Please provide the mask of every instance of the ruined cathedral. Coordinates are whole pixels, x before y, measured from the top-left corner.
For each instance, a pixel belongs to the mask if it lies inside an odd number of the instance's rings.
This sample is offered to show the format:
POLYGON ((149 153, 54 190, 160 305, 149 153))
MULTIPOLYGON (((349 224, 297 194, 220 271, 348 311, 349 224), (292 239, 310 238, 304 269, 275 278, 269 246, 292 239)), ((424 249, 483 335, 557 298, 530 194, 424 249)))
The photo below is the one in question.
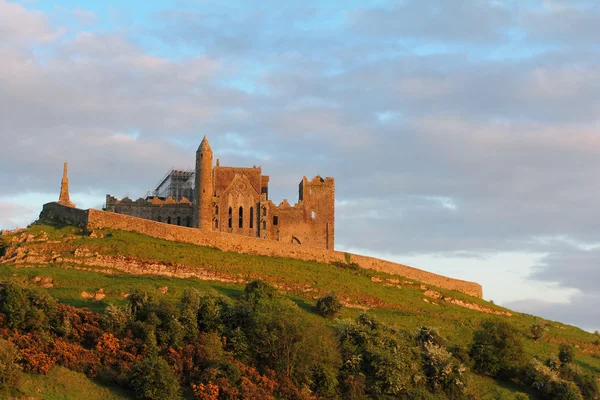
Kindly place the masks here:
POLYGON ((210 231, 223 232, 291 243, 325 249, 334 249, 334 203, 335 193, 334 178, 317 176, 311 180, 303 177, 299 185, 299 198, 297 204, 291 205, 286 199, 278 205, 269 200, 269 176, 262 175, 262 168, 256 166, 249 168, 221 166, 219 160, 213 166, 213 153, 208 140, 205 136, 196 153, 196 166, 194 170, 171 170, 147 196, 134 201, 127 198, 120 200, 107 194, 105 210, 164 223, 197 228, 210 231))

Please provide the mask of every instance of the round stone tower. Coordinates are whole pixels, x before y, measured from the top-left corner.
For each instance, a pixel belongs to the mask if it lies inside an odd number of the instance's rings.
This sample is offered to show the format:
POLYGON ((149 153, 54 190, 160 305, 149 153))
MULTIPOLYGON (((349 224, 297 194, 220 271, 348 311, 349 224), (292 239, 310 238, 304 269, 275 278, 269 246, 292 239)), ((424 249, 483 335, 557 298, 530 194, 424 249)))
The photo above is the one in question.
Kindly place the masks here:
POLYGON ((212 226, 212 220, 213 180, 213 153, 206 135, 200 145, 196 153, 195 184, 194 213, 194 226, 203 230, 211 230, 212 226))

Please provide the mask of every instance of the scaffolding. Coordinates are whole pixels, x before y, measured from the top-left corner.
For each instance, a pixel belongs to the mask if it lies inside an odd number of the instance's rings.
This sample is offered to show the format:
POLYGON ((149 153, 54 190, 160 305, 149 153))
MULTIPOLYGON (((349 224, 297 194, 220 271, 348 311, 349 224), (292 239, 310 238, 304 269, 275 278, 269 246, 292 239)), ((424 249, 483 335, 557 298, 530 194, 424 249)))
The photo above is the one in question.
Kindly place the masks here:
POLYGON ((170 196, 175 200, 180 201, 184 197, 191 201, 194 199, 194 190, 195 172, 192 170, 185 170, 171 169, 158 183, 155 188, 147 192, 146 199, 157 197, 164 200, 170 196))

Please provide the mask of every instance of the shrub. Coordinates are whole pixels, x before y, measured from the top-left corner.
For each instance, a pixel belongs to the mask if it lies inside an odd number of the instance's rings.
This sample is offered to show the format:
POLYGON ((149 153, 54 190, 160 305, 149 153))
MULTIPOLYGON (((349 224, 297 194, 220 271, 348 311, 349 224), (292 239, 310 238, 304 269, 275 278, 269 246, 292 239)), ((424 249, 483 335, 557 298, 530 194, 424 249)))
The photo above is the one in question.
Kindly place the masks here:
POLYGON ((472 368, 473 363, 469 355, 469 352, 467 348, 463 346, 456 345, 449 348, 448 349, 449 352, 461 363, 469 368, 472 368))
POLYGON ((330 294, 320 298, 319 298, 316 304, 316 312, 320 315, 326 318, 332 318, 338 315, 341 310, 342 310, 343 306, 342 304, 334 294, 330 294))
POLYGON ((265 300, 271 300, 277 296, 277 291, 275 287, 268 283, 264 281, 260 280, 254 280, 246 285, 245 290, 245 299, 251 303, 255 304, 260 301, 265 300))
POLYGON ((157 356, 152 356, 144 359, 133 367, 131 371, 131 384, 137 399, 144 400, 164 400, 181 399, 179 384, 173 372, 165 360, 157 356))
POLYGON ((545 365, 551 369, 553 371, 559 371, 561 366, 560 360, 558 358, 555 354, 551 354, 549 358, 546 360, 545 365))
POLYGON ((115 306, 114 304, 110 303, 107 307, 104 314, 102 318, 102 324, 105 329, 113 333, 118 335, 124 332, 129 323, 133 320, 131 311, 129 307, 119 306, 115 306))
POLYGON ((21 375, 21 369, 17 362, 20 360, 18 349, 10 342, 2 339, 0 339, 0 390, 5 390, 14 389, 18 387, 21 375))
POLYGON ((445 339, 440 335, 438 331, 434 328, 423 326, 417 332, 415 336, 415 340, 420 346, 424 346, 426 344, 431 344, 439 346, 445 346, 445 339))
POLYGON ((257 307, 245 329, 252 355, 260 368, 268 368, 274 371, 279 375, 289 379, 297 386, 310 385, 318 367, 337 369, 339 365, 339 355, 335 338, 329 328, 319 319, 315 320, 307 317, 294 302, 281 299, 273 301, 261 303, 257 307))
POLYGON ((531 325, 530 330, 531 335, 534 340, 538 340, 544 337, 546 333, 547 329, 545 323, 541 322, 539 323, 535 323, 531 325))
POLYGON ((574 359, 575 355, 575 347, 571 344, 563 344, 565 343, 561 344, 560 343, 558 356, 561 362, 561 363, 566 364, 572 363, 574 359))
POLYGON ((533 359, 527 366, 524 372, 523 379, 545 399, 556 400, 582 400, 583 398, 580 391, 575 383, 561 379, 556 371, 553 371, 548 367, 542 364, 537 360, 533 359))
POLYGON ((442 347, 431 342, 426 342, 423 346, 423 365, 425 374, 428 380, 428 386, 433 392, 441 390, 452 396, 458 396, 465 391, 466 387, 466 376, 465 378, 466 369, 463 365, 456 361, 448 351, 442 347))
POLYGON ((29 303, 27 296, 26 288, 21 284, 14 281, 9 281, 0 288, 0 311, 6 315, 6 324, 8 328, 15 329, 23 328, 26 323, 27 314, 29 309, 29 303))
POLYGON ((512 326, 506 322, 498 319, 490 319, 482 322, 479 329, 474 332, 474 336, 469 353, 474 362, 474 369, 479 372, 492 376, 513 376, 520 367, 524 365, 525 355, 519 332, 512 326))
POLYGON ((197 337, 198 329, 197 315, 200 305, 201 296, 199 291, 194 288, 186 288, 180 301, 181 311, 181 316, 180 321, 183 327, 185 338, 187 342, 192 341, 197 337))
POLYGON ((419 380, 421 372, 419 349, 414 346, 414 339, 410 334, 389 328, 366 314, 361 314, 355 322, 340 325, 339 339, 342 356, 341 381, 342 381, 344 398, 360 398, 361 394, 366 392, 368 396, 378 398, 386 395, 391 396, 397 396, 414 386, 415 382, 419 380))
POLYGON ((600 390, 596 381, 593 375, 584 373, 579 373, 575 375, 574 380, 575 384, 580 388, 581 393, 585 399, 600 399, 600 390))

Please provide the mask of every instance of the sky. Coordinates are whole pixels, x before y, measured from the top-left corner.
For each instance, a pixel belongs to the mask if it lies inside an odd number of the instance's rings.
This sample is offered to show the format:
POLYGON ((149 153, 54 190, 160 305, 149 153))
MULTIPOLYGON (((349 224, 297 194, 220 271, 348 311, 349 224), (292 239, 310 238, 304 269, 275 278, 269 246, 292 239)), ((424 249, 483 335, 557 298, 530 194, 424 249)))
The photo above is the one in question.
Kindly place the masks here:
POLYGON ((516 310, 594 330, 600 329, 600 184, 600 134, 598 130, 600 111, 600 7, 597 1, 458 0, 290 1, 134 0, 128 2, 0 0, 0 229, 27 225, 36 219, 44 203, 58 199, 63 161, 69 161, 71 199, 82 208, 101 208, 106 195, 143 197, 170 168, 193 168, 196 146, 206 134, 221 165, 245 166, 260 165, 270 177, 270 198, 276 202, 297 200, 297 186, 303 176, 333 176, 336 180, 336 248, 389 259, 433 272, 481 283, 487 299, 516 310))

